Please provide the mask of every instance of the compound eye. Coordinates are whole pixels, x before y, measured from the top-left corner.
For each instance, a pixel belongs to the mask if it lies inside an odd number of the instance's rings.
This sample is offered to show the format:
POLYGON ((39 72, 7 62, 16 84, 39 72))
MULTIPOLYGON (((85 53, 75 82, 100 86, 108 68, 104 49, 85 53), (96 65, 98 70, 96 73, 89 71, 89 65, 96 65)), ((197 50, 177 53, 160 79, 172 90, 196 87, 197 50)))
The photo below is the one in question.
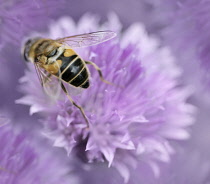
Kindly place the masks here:
POLYGON ((29 61, 28 56, 31 44, 32 40, 30 39, 28 39, 26 43, 25 41, 25 44, 22 50, 22 54, 26 62, 28 62, 29 61))
POLYGON ((26 43, 25 44, 25 45, 29 45, 32 41, 31 39, 28 39, 26 43))
POLYGON ((26 52, 26 49, 24 49, 24 51, 23 56, 25 61, 28 62, 28 56, 26 52))
POLYGON ((51 51, 47 56, 48 57, 52 57, 56 55, 57 51, 57 49, 55 49, 51 51))

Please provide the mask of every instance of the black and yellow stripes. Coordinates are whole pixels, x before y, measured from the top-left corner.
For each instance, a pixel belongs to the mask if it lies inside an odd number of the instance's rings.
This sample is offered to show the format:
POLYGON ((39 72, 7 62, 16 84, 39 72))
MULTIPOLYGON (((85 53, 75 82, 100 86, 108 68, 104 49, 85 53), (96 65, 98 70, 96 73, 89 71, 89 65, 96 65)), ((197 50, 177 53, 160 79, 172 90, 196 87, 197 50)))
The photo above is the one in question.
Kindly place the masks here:
POLYGON ((83 68, 78 74, 70 83, 71 84, 74 86, 78 87, 83 85, 88 79, 88 74, 86 68, 83 68))
POLYGON ((89 86, 89 72, 85 62, 78 56, 74 50, 63 45, 62 45, 55 40, 42 38, 33 38, 35 39, 28 40, 25 45, 25 47, 23 51, 24 56, 27 61, 30 61, 38 64, 37 66, 41 67, 49 73, 76 87, 88 88, 89 86))
POLYGON ((88 79, 89 77, 87 69, 84 61, 75 53, 73 55, 66 57, 65 54, 65 50, 64 53, 59 56, 58 60, 62 60, 62 64, 60 68, 60 74, 58 74, 61 78, 61 79, 70 84, 76 87, 88 88, 89 87, 89 83, 88 79))

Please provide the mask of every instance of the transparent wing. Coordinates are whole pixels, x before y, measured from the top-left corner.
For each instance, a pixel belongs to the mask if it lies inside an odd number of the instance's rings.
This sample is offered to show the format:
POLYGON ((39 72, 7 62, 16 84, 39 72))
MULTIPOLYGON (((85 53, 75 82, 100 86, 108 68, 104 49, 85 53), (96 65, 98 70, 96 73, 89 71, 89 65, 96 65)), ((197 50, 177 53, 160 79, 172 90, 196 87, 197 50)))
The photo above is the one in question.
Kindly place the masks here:
POLYGON ((36 72, 36 73, 41 84, 43 87, 43 80, 45 76, 45 75, 39 67, 38 64, 34 63, 35 68, 36 72))
POLYGON ((57 77, 49 73, 45 70, 38 65, 40 64, 35 63, 36 72, 40 81, 41 84, 45 92, 51 99, 56 100, 59 98, 61 90, 61 80, 58 75, 58 77, 57 77))
MULTIPOLYGON (((35 65, 36 72, 40 81, 41 86, 42 86, 44 91, 51 99, 55 101, 55 100, 59 99, 62 90, 61 85, 62 81, 61 77, 61 73, 60 70, 57 76, 55 76, 53 75, 48 72, 42 68, 36 63, 34 63, 35 65)), ((75 96, 80 95, 83 90, 83 88, 78 88, 73 86, 69 84, 65 86, 69 94, 75 96)))
POLYGON ((77 98, 80 94, 81 95, 84 90, 84 88, 78 87, 73 87, 75 86, 68 84, 70 85, 65 85, 66 88, 68 92, 71 96, 77 96, 77 98))
POLYGON ((61 38, 54 41, 56 41, 62 44, 67 45, 73 48, 84 47, 85 47, 98 44, 109 40, 115 37, 116 35, 116 33, 112 31, 97 31, 99 32, 94 32, 83 34, 72 36, 61 38))

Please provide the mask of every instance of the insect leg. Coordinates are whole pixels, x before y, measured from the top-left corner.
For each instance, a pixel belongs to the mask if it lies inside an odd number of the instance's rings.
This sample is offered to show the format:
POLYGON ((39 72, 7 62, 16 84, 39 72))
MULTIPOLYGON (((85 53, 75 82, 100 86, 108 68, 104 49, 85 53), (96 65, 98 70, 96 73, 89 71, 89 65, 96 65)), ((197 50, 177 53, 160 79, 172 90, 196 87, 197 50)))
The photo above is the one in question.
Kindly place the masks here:
POLYGON ((68 93, 68 92, 65 87, 63 83, 61 81, 61 86, 63 90, 67 96, 69 100, 70 100, 72 104, 78 108, 82 114, 82 115, 84 118, 86 122, 87 126, 88 129, 89 127, 89 122, 82 107, 76 104, 68 93))
POLYGON ((91 65, 97 70, 101 80, 105 83, 112 85, 114 84, 110 82, 106 80, 105 80, 103 76, 100 68, 94 63, 90 61, 85 61, 86 64, 90 64, 91 65))

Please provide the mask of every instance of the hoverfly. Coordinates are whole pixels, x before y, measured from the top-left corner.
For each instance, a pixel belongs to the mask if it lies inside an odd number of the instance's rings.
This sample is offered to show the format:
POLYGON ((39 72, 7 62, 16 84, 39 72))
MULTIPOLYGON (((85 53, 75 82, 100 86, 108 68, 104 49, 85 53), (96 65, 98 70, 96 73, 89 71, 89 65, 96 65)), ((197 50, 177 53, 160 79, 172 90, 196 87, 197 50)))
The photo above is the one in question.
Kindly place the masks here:
POLYGON ((87 67, 88 64, 93 66, 97 70, 101 80, 106 83, 111 84, 111 83, 105 80, 99 67, 94 63, 90 61, 84 61, 72 48, 85 47, 95 45, 109 40, 115 37, 117 33, 110 31, 97 31, 99 32, 94 32, 61 38, 55 40, 46 38, 33 38, 28 40, 25 44, 23 48, 23 53, 25 60, 34 63, 36 70, 42 86, 45 88, 49 80, 51 80, 52 76, 56 77, 60 82, 60 88, 64 91, 71 103, 79 109, 87 124, 87 127, 89 127, 89 123, 84 111, 83 108, 74 102, 63 83, 67 83, 77 88, 85 88, 85 89, 89 87, 89 79, 90 73, 87 67))

